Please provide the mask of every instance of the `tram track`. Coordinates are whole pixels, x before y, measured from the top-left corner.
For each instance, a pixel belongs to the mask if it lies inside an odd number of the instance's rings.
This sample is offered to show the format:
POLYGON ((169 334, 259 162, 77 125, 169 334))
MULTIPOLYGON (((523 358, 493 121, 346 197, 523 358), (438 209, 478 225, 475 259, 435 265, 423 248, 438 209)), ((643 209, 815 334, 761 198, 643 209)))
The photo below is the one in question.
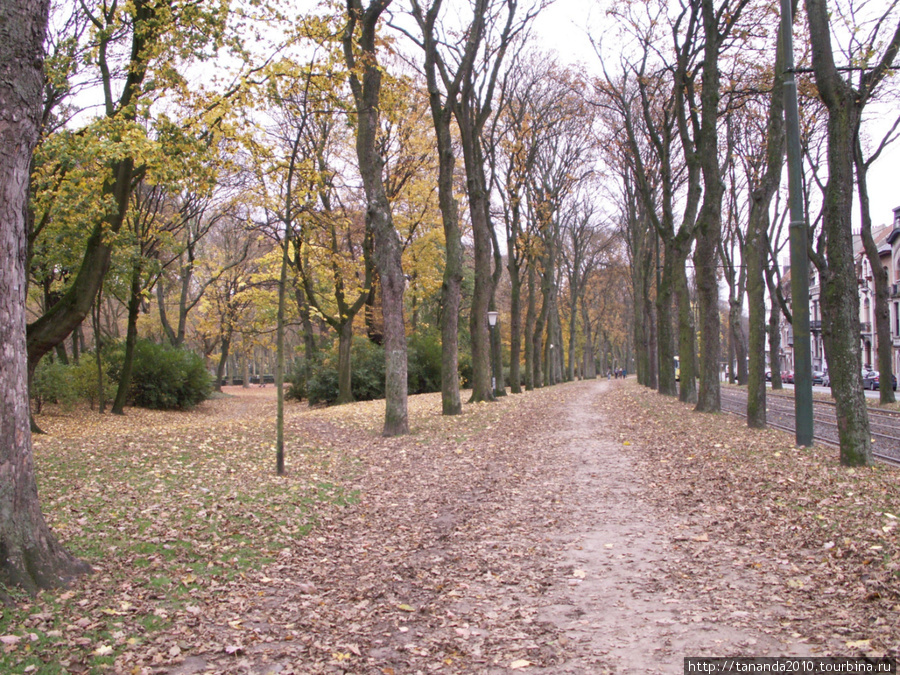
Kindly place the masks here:
MULTIPOLYGON (((900 413, 869 408, 870 433, 873 441, 873 457, 880 461, 900 467, 900 413)), ((813 437, 815 441, 838 448, 839 442, 835 402, 813 399, 813 437)), ((794 398, 789 396, 767 392, 767 426, 794 433, 794 398)), ((724 386, 721 390, 722 411, 741 416, 746 418, 747 391, 724 386)))

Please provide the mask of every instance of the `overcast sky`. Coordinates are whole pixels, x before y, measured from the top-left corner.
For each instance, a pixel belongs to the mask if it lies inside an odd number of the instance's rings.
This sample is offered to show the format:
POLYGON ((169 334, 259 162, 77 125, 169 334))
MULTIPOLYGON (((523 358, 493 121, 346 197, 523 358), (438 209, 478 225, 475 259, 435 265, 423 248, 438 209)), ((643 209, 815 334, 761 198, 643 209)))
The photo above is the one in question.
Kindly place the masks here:
MULTIPOLYGON (((593 50, 589 36, 589 31, 596 35, 603 33, 603 22, 608 20, 596 1, 590 0, 557 0, 543 11, 537 20, 535 30, 542 43, 557 52, 562 60, 583 65, 588 72, 599 72, 599 62, 593 50)), ((885 151, 869 171, 869 190, 873 227, 891 224, 893 208, 900 206, 900 142, 896 142, 885 151)), ((868 109, 866 128, 870 129, 873 137, 877 132, 885 133, 898 112, 896 104, 870 105, 868 109)), ((854 222, 858 228, 859 210, 857 206, 854 210, 854 222)))

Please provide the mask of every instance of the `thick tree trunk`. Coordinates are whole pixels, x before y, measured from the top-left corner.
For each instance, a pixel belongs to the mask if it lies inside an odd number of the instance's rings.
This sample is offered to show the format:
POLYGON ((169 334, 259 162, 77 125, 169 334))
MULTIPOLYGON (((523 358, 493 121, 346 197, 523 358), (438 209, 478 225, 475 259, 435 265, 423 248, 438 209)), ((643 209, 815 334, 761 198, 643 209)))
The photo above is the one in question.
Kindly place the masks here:
POLYGON ((747 422, 750 428, 765 428, 767 423, 766 406, 765 353, 766 344, 765 317, 765 265, 767 258, 767 248, 765 244, 765 234, 768 228, 768 199, 756 198, 760 191, 756 191, 752 197, 745 250, 746 254, 749 325, 748 357, 749 361, 748 385, 747 422))
POLYGON ((491 272, 492 244, 489 219, 487 215, 488 201, 487 189, 480 177, 477 164, 478 158, 474 145, 478 142, 471 124, 466 122, 467 114, 457 116, 462 135, 467 178, 467 190, 474 243, 474 285, 471 303, 470 324, 473 376, 471 402, 488 401, 494 400, 491 382, 490 340, 487 314, 492 293, 492 277, 491 272))
POLYGON ((858 288, 853 251, 851 220, 854 182, 853 163, 856 136, 861 118, 861 106, 854 91, 835 67, 831 47, 827 3, 823 0, 806 0, 815 78, 820 97, 828 110, 828 181, 825 189, 823 207, 823 228, 826 244, 824 269, 820 267, 823 336, 836 408, 842 463, 846 465, 868 465, 873 461, 868 415, 862 386, 858 288))
POLYGON ((685 266, 681 264, 676 271, 676 284, 679 319, 679 353, 680 367, 679 400, 688 403, 696 404, 697 400, 696 367, 696 333, 690 293, 685 266))
POLYGON ((352 321, 346 321, 339 327, 338 360, 338 397, 335 403, 340 404, 353 402, 354 398, 352 392, 352 373, 351 352, 353 332, 352 329, 352 321))
MULTIPOLYGON (((0 324, 0 475, 0 583, 9 586, 19 586, 30 592, 62 585, 75 575, 92 571, 87 564, 75 559, 60 545, 47 525, 41 512, 34 472, 31 434, 29 425, 28 366, 26 342, 25 267, 27 240, 25 219, 31 157, 37 139, 42 85, 42 52, 49 2, 41 0, 0 3, 0 313, 4 317, 0 324)), ((3 593, 0 599, 9 600, 3 593)))
MULTIPOLYGON (((771 201, 780 185, 785 148, 784 97, 782 93, 785 77, 784 71, 785 57, 783 29, 784 23, 780 22, 776 37, 776 56, 773 83, 773 92, 769 104, 766 141, 765 170, 757 188, 752 190, 746 243, 747 287, 749 320, 748 355, 749 359, 747 421, 750 428, 764 428, 767 424, 766 401, 767 388, 765 376, 766 364, 765 351, 767 330, 766 323, 765 294, 767 282, 769 211, 771 201)), ((778 371, 778 386, 781 386, 778 359, 779 330, 776 322, 775 331, 769 331, 770 352, 769 358, 773 390, 776 382, 775 375, 778 371)), ((778 303, 773 295, 771 300, 773 315, 777 317, 778 303)))
POLYGON ((225 373, 225 367, 228 361, 231 338, 230 332, 221 336, 221 349, 220 358, 217 365, 216 374, 216 378, 214 386, 215 390, 221 393, 222 389, 222 384, 225 373))
POLYGON ((459 224, 457 203, 453 196, 453 168, 452 149, 440 150, 441 162, 441 171, 439 179, 439 197, 444 227, 446 256, 441 295, 442 375, 442 411, 444 415, 457 415, 462 413, 459 377, 459 312, 463 274, 462 244, 459 224), (444 152, 449 153, 450 161, 444 156, 444 152), (449 163, 449 168, 444 167, 449 163))
POLYGON ((718 66, 720 39, 713 0, 701 0, 704 34, 703 85, 701 93, 701 120, 698 142, 698 151, 704 186, 703 202, 698 219, 697 242, 694 257, 697 282, 700 323, 700 371, 697 410, 701 412, 717 412, 721 409, 719 376, 720 344, 719 293, 718 282, 718 254, 721 237, 721 216, 724 188, 719 164, 717 123, 719 97, 719 75, 718 66))
POLYGON ((660 283, 657 289, 656 307, 657 323, 657 341, 659 370, 658 375, 658 390, 661 395, 675 396, 677 392, 674 369, 675 323, 673 319, 673 310, 675 294, 675 281, 676 267, 679 263, 672 241, 664 241, 664 255, 663 270, 660 283))
POLYGON ((367 202, 366 217, 367 229, 372 232, 375 263, 381 284, 386 366, 385 384, 386 404, 383 436, 395 436, 408 433, 407 348, 403 307, 405 280, 402 269, 400 239, 393 225, 392 216, 383 181, 384 158, 378 148, 382 72, 376 55, 376 27, 380 16, 392 0, 373 0, 364 12, 360 0, 347 0, 348 23, 343 38, 345 60, 351 71, 351 84, 357 112, 357 156, 367 202), (358 46, 363 56, 358 69, 355 51, 358 46), (358 23, 362 30, 358 43, 353 38, 358 23), (357 70, 362 72, 362 81, 358 80, 357 70))

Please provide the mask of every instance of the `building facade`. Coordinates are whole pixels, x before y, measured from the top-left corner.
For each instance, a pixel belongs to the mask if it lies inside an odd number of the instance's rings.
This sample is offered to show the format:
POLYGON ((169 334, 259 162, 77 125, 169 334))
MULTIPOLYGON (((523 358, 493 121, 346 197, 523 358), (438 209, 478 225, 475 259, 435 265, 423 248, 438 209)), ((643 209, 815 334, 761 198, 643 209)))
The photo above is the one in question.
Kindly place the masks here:
MULTIPOLYGON (((888 276, 892 351, 892 369, 895 374, 900 372, 900 206, 893 210, 892 224, 872 231, 879 254, 880 263, 888 276)), ((875 281, 868 258, 865 254, 860 234, 853 236, 859 294, 860 322, 860 342, 863 368, 877 369, 877 338, 875 322, 875 281)), ((817 270, 811 264, 809 289, 810 301, 810 331, 811 361, 813 371, 826 371, 827 365, 822 337, 821 288, 817 270)), ((793 337, 791 326, 782 316, 781 325, 781 349, 776 356, 783 372, 794 370, 793 337)), ((782 279, 782 291, 787 299, 790 295, 791 273, 787 270, 782 279)))

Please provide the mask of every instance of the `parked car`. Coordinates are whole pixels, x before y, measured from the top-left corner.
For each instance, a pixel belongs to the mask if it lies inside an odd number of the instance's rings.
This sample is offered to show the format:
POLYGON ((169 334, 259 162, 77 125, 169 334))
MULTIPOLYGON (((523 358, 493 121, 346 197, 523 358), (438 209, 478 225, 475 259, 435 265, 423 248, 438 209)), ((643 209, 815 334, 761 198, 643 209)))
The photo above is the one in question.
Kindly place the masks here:
MULTIPOLYGON (((872 390, 874 391, 879 389, 880 383, 880 373, 873 370, 864 375, 863 382, 863 388, 872 390)), ((896 375, 892 374, 892 387, 896 392, 897 386, 897 379, 896 375)))
POLYGON ((782 371, 782 383, 793 384, 794 382, 794 372, 791 370, 782 371))
POLYGON ((812 371, 812 385, 825 386, 825 378, 827 377, 827 373, 823 371, 812 371))
POLYGON ((765 378, 767 382, 771 382, 772 377, 772 373, 771 370, 767 370, 765 374, 765 378))

